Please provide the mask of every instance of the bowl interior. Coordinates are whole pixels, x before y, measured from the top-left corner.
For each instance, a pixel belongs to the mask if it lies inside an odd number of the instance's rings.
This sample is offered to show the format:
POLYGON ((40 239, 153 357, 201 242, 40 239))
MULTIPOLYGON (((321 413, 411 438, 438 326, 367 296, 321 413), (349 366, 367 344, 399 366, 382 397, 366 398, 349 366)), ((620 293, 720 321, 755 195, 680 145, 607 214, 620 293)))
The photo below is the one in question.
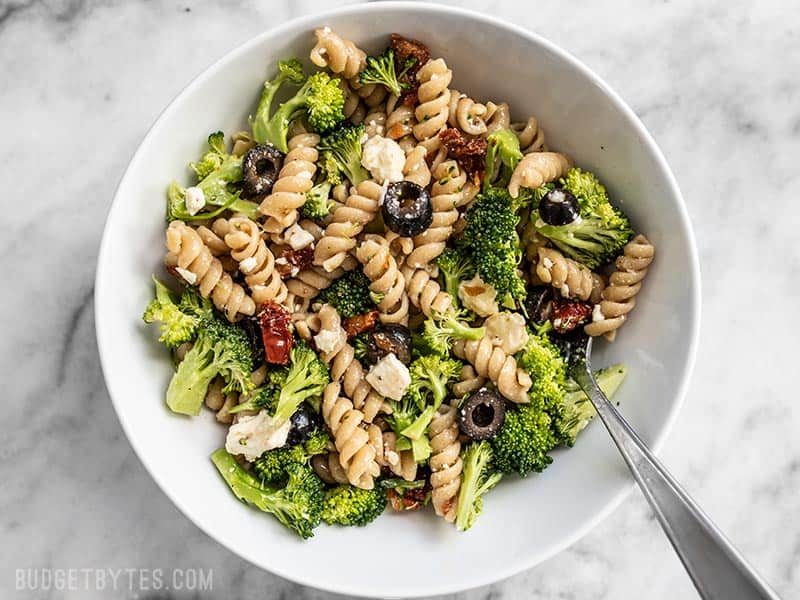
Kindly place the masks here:
POLYGON ((428 42, 434 56, 444 56, 454 73, 453 86, 480 100, 508 101, 516 121, 535 115, 546 133, 549 147, 571 154, 577 165, 597 172, 632 220, 656 244, 657 256, 632 317, 613 345, 599 345, 597 364, 626 363, 631 374, 617 396, 623 411, 647 442, 659 444, 673 419, 686 383, 694 352, 699 316, 699 285, 696 255, 682 200, 660 152, 629 109, 592 74, 568 55, 532 34, 482 16, 443 7, 390 3, 359 6, 289 23, 243 45, 200 76, 163 113, 138 150, 118 190, 105 231, 97 273, 96 314, 99 346, 108 388, 130 442, 155 479, 175 503, 206 532, 251 562, 298 582, 335 591, 366 596, 410 596, 450 592, 492 582, 541 561, 580 537, 615 506, 632 484, 601 424, 593 423, 570 451, 556 451, 554 464, 542 474, 522 480, 508 478, 488 496, 483 513, 471 531, 462 535, 430 514, 386 515, 365 529, 320 528, 313 540, 300 542, 271 519, 235 501, 207 458, 224 440, 224 429, 207 413, 193 420, 173 416, 164 408, 163 395, 171 373, 169 358, 139 317, 153 293, 149 274, 162 272, 165 186, 172 178, 188 178, 187 162, 200 155, 207 133, 220 129, 230 133, 244 126, 257 101, 260 82, 271 74, 275 60, 292 56, 306 57, 313 43, 313 27, 327 24, 368 50, 380 51, 390 30, 428 42), (414 577, 395 577, 390 566, 392 556, 412 557, 417 567, 414 577))

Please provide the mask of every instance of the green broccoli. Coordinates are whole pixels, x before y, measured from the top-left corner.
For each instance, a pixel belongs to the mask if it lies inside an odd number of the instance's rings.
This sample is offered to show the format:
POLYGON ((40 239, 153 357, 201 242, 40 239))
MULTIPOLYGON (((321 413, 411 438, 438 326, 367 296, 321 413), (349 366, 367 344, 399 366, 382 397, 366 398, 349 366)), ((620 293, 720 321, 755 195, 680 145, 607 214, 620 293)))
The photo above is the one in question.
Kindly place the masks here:
MULTIPOLYGON (((535 224, 536 231, 549 240, 566 256, 584 264, 591 269, 595 269, 612 261, 621 251, 633 234, 629 220, 620 210, 611 205, 606 190, 593 173, 573 167, 559 183, 565 190, 573 194, 578 201, 581 218, 567 225, 559 226, 548 225, 537 218, 538 214, 535 210, 531 218, 536 219, 535 224)), ((537 189, 533 195, 538 201, 549 191, 557 187, 551 183, 537 189)))
POLYGON ((266 380, 262 386, 249 393, 246 401, 241 403, 230 409, 229 413, 234 414, 245 411, 258 411, 265 409, 271 412, 275 409, 281 389, 285 385, 289 369, 281 367, 277 367, 268 371, 266 380))
POLYGON ((253 464, 253 469, 263 483, 277 483, 285 481, 287 477, 287 466, 293 464, 307 465, 311 457, 326 452, 330 438, 325 428, 318 428, 313 431, 305 442, 291 446, 278 448, 264 452, 253 464))
POLYGON ((454 311, 448 311, 444 313, 434 312, 432 317, 425 320, 422 337, 425 343, 435 352, 442 355, 448 354, 453 341, 458 339, 469 340, 481 340, 485 335, 485 327, 472 327, 460 320, 465 314, 454 311))
POLYGON ((448 248, 435 260, 443 280, 443 286, 445 290, 451 297, 453 306, 460 307, 460 300, 458 296, 458 289, 461 282, 473 278, 475 274, 475 267, 471 260, 469 254, 462 249, 448 248))
POLYGON ((211 459, 219 472, 237 498, 275 516, 283 525, 289 528, 305 539, 313 536, 313 529, 318 526, 321 520, 324 498, 324 484, 310 467, 298 464, 291 464, 286 467, 288 478, 284 487, 280 488, 270 487, 263 484, 239 465, 233 456, 221 447, 211 455, 211 459))
MULTIPOLYGON (((159 329, 161 333, 159 340, 171 348, 176 347, 183 343, 193 340, 201 320, 196 312, 187 310, 174 301, 168 288, 153 276, 156 292, 156 296, 147 307, 143 315, 143 320, 147 323, 160 322, 159 329)), ((207 311, 211 311, 210 302, 205 299, 198 297, 200 301, 207 311)))
POLYGON ((327 179, 331 184, 336 185, 342 182, 342 176, 346 177, 354 187, 369 178, 369 174, 361 164, 362 152, 362 139, 364 135, 364 124, 342 126, 320 140, 317 149, 320 153, 320 160, 327 179))
POLYGON ((567 366, 559 350, 544 333, 529 332, 529 337, 526 346, 515 355, 517 366, 529 374, 533 383, 529 392, 532 405, 553 414, 562 403, 567 375, 567 366))
MULTIPOLYGON (((564 444, 572 447, 578 434, 585 428, 596 413, 593 405, 586 395, 572 379, 568 379, 565 385, 565 393, 563 399, 563 409, 556 425, 564 444)), ((610 400, 612 398, 626 377, 627 369, 624 365, 619 364, 595 371, 594 376, 601 389, 610 400)))
POLYGON ((214 218, 226 210, 244 214, 252 218, 259 216, 257 203, 240 198, 240 191, 229 184, 236 184, 242 180, 242 158, 227 153, 222 132, 215 132, 208 136, 208 143, 211 149, 199 163, 192 163, 192 167, 198 175, 198 182, 195 187, 202 194, 205 204, 199 212, 191 214, 186 204, 186 189, 174 181, 169 185, 167 192, 167 221, 178 219, 183 221, 204 220, 214 218), (216 210, 208 210, 212 206, 216 210))
POLYGON ((405 60, 399 73, 396 68, 394 50, 391 48, 387 48, 384 53, 377 57, 369 56, 366 59, 366 65, 359 75, 359 82, 364 85, 373 84, 385 85, 386 89, 396 96, 400 96, 404 90, 409 89, 409 84, 401 80, 408 70, 416 64, 417 59, 411 56, 405 60))
POLYGON ((323 181, 313 186, 306 194, 306 199, 300 210, 301 216, 314 220, 320 220, 329 215, 333 204, 330 198, 331 183, 324 179, 323 181))
POLYGON ((504 473, 517 473, 523 477, 532 471, 541 472, 553 461, 548 453, 560 443, 553 429, 551 416, 539 407, 531 404, 519 404, 507 410, 504 423, 490 443, 494 452, 494 463, 497 469, 504 473))
POLYGON ((320 396, 324 388, 330 381, 328 369, 315 352, 303 341, 295 343, 290 354, 290 364, 286 373, 285 379, 278 395, 273 417, 281 421, 288 420, 295 412, 302 402, 320 396))
POLYGON ((487 147, 484 177, 482 187, 484 193, 493 185, 500 187, 507 186, 510 177, 519 162, 523 157, 517 136, 509 129, 501 129, 493 132, 487 136, 487 147))
POLYGON ((462 238, 458 241, 458 246, 468 252, 481 279, 495 288, 504 306, 512 308, 516 302, 524 300, 526 293, 526 285, 517 269, 522 257, 522 250, 517 230, 519 218, 516 212, 518 203, 510 196, 505 188, 491 188, 479 194, 465 214, 467 225, 462 238))
POLYGON ((491 445, 485 441, 468 444, 462 452, 463 469, 457 504, 457 512, 456 525, 459 531, 466 531, 471 527, 483 508, 483 495, 494 487, 502 478, 502 473, 496 472, 492 464, 493 454, 491 445))
POLYGON ((368 332, 362 332, 353 338, 350 343, 354 350, 354 355, 356 359, 362 361, 366 358, 367 350, 367 340, 368 332))
POLYGON ((316 299, 317 302, 326 303, 336 308, 340 315, 345 318, 366 313, 375 308, 376 304, 370 289, 371 282, 361 269, 356 269, 345 274, 336 280, 326 289, 322 290, 316 299))
POLYGON ((321 517, 323 522, 331 525, 354 526, 365 526, 380 516, 386 507, 387 501, 385 492, 380 486, 370 490, 361 489, 347 484, 342 484, 327 490, 324 497, 321 517))
POLYGON ((304 116, 313 130, 318 133, 324 133, 331 130, 344 119, 343 113, 344 97, 338 78, 331 78, 327 72, 318 72, 308 77, 294 96, 282 104, 272 113, 271 109, 275 94, 286 80, 299 84, 303 78, 301 64, 295 59, 279 62, 279 75, 274 79, 266 82, 255 116, 251 122, 254 140, 260 143, 270 143, 284 153, 288 151, 287 139, 289 125, 293 120, 304 116))
POLYGON ((180 303, 166 303, 163 290, 157 286, 155 303, 150 304, 143 315, 146 322, 164 319, 169 321, 162 321, 162 339, 169 345, 179 341, 188 341, 193 338, 194 344, 179 364, 169 384, 166 395, 166 403, 173 412, 189 415, 198 415, 210 381, 219 374, 227 383, 223 390, 226 394, 231 391, 248 392, 254 388, 250 375, 253 370, 253 349, 248 335, 239 325, 231 323, 215 314, 207 300, 200 298, 192 288, 185 288, 180 303))

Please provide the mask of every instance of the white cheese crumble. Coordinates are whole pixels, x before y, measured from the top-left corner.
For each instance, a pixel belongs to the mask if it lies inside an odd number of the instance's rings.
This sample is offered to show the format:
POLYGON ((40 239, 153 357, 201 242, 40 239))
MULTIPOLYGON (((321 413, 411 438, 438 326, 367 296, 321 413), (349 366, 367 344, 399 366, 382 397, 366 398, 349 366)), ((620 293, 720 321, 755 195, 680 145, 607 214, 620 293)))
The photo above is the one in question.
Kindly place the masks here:
POLYGON ((190 187, 185 190, 185 205, 190 215, 196 215, 206 204, 204 193, 199 187, 190 187))
POLYGON ((602 321, 606 318, 602 311, 602 308, 600 304, 595 304, 593 308, 592 315, 592 321, 595 322, 602 321))
POLYGON ((240 263, 240 269, 244 274, 248 274, 252 272, 256 268, 257 264, 257 260, 253 255, 244 259, 240 263))
POLYGON ((321 331, 313 338, 317 348, 321 352, 329 354, 341 346, 343 330, 340 327, 338 331, 327 329, 321 331))
POLYGON ((285 231, 285 240, 293 250, 299 250, 308 246, 314 242, 314 238, 313 235, 298 225, 299 224, 294 224, 285 231))
POLYGON ((411 378, 407 367, 393 354, 388 354, 379 360, 370 370, 366 376, 366 381, 380 394, 385 397, 396 400, 401 400, 407 388, 411 382, 411 378))
POLYGON ((262 410, 258 414, 250 416, 240 416, 238 422, 230 427, 226 440, 226 449, 230 454, 243 455, 248 461, 253 461, 266 451, 283 446, 286 442, 291 426, 290 420, 281 420, 273 418, 266 410, 262 410))
POLYGON ((550 258, 546 257, 544 257, 542 261, 545 268, 548 269, 552 268, 553 264, 554 264, 550 258))
POLYGON ((176 267, 176 272, 185 280, 187 284, 192 285, 196 284, 197 278, 196 274, 186 269, 180 267, 176 267))
POLYGON ((473 279, 460 282, 458 290, 458 296, 464 306, 468 309, 483 317, 487 317, 499 311, 499 307, 496 298, 496 291, 494 287, 484 282, 477 274, 473 279))
POLYGON ((517 313, 512 313, 507 311, 503 311, 489 316, 484 323, 487 337, 491 340, 493 345, 501 347, 503 351, 509 354, 514 354, 523 348, 527 344, 529 337, 526 328, 525 320, 523 316, 517 313))
POLYGON ((375 134, 364 145, 362 155, 361 164, 370 172, 374 179, 380 183, 401 181, 403 177, 403 167, 405 163, 405 154, 401 147, 393 140, 375 134))

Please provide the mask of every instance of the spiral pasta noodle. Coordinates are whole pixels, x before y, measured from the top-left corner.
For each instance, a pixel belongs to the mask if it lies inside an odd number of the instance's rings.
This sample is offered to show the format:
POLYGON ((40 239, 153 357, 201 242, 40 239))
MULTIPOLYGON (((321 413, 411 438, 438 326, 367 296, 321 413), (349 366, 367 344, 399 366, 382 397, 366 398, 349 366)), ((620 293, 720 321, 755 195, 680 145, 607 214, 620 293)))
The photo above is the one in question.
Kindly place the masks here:
POLYGON ((459 430, 456 418, 457 411, 455 407, 443 404, 437 410, 429 426, 429 432, 431 448, 430 467, 431 471, 430 482, 432 488, 431 499, 436 514, 443 517, 447 522, 454 522, 457 515, 457 502, 463 463, 460 456, 461 446, 459 439, 459 430))
POLYGON ((330 366, 331 381, 341 381, 345 394, 353 401, 354 407, 362 412, 364 422, 371 423, 383 407, 384 399, 369 384, 365 378, 363 368, 359 360, 355 358, 355 350, 347 341, 347 336, 341 326, 341 319, 337 311, 331 306, 326 304, 321 307, 319 313, 319 332, 328 332, 327 335, 337 337, 337 343, 328 350, 320 352, 322 360, 330 366))
POLYGON ((378 306, 380 313, 380 318, 383 323, 407 323, 409 299, 405 292, 405 279, 389 249, 389 244, 384 237, 374 235, 364 240, 357 250, 356 255, 363 266, 364 273, 371 281, 370 290, 382 296, 378 306))
POLYGON ((463 204, 463 199, 465 195, 465 187, 466 173, 459 169, 456 161, 445 161, 439 165, 434 173, 435 178, 431 192, 431 201, 433 212, 433 220, 428 229, 413 238, 414 248, 405 263, 414 268, 421 267, 434 261, 444 250, 453 230, 453 226, 459 216, 457 207, 463 204))
POLYGON ((366 114, 366 109, 359 95, 353 90, 348 81, 344 79, 340 79, 340 87, 343 91, 344 97, 343 113, 345 118, 354 124, 359 124, 363 121, 366 114))
POLYGON ((366 53, 360 49, 350 40, 343 38, 328 27, 315 29, 317 41, 310 53, 310 61, 318 67, 327 67, 331 72, 344 78, 350 80, 357 76, 364 66, 366 59, 366 53))
POLYGON ((524 156, 514 170, 508 185, 509 194, 514 198, 518 197, 520 187, 535 189, 546 183, 553 181, 565 175, 572 165, 568 157, 562 154, 553 152, 535 152, 524 156))
POLYGON ((336 208, 322 238, 318 242, 315 249, 314 264, 322 267, 325 271, 330 272, 342 266, 350 250, 356 247, 356 236, 363 230, 364 226, 372 220, 377 212, 384 189, 375 181, 368 180, 359 184, 348 197, 345 204, 336 208))
POLYGON ((407 148, 413 148, 416 144, 416 140, 413 135, 413 129, 416 124, 415 111, 414 107, 403 104, 398 104, 398 97, 392 96, 387 100, 386 109, 386 137, 395 140, 407 152, 407 148))
POLYGON ((225 272, 219 259, 213 256, 196 231, 181 221, 171 221, 166 231, 166 246, 171 256, 167 256, 167 262, 174 262, 174 266, 192 275, 195 281, 186 281, 191 285, 196 284, 202 297, 211 299, 214 305, 225 314, 228 320, 236 321, 243 315, 253 315, 255 311, 255 302, 240 285, 234 282, 229 274, 225 272))
POLYGON ((225 236, 225 241, 231 250, 231 257, 239 262, 239 269, 242 273, 249 288, 253 299, 258 305, 272 301, 280 304, 286 300, 288 292, 286 287, 275 268, 275 259, 272 253, 261 236, 261 229, 257 223, 246 217, 233 217, 229 220, 230 230, 225 236))
POLYGON ((456 127, 460 129, 468 135, 477 136, 484 134, 487 130, 487 126, 484 118, 487 113, 487 107, 455 89, 450 89, 450 94, 448 122, 451 127, 456 127))
POLYGON ((499 104, 489 101, 486 105, 486 112, 483 118, 486 124, 486 130, 485 134, 488 135, 498 130, 510 128, 510 112, 509 105, 504 102, 499 104))
POLYGON ((563 297, 595 302, 599 300, 604 287, 604 282, 601 276, 593 272, 587 267, 565 256, 559 251, 553 248, 538 247, 538 260, 536 264, 536 274, 540 281, 550 285, 561 293, 563 297))
POLYGON ((452 72, 442 58, 429 60, 417 73, 417 79, 420 84, 417 93, 419 104, 415 110, 415 116, 417 123, 413 128, 413 133, 417 140, 425 146, 429 154, 433 151, 437 150, 442 146, 437 134, 447 125, 449 115, 450 93, 448 87, 452 79, 452 72))
POLYGON ((334 450, 327 453, 313 456, 311 460, 311 465, 317 475, 326 483, 330 485, 339 484, 349 484, 347 473, 341 464, 338 452, 334 450))
POLYGON ((427 187, 431 179, 431 173, 426 161, 427 150, 423 147, 418 145, 407 153, 405 162, 403 168, 404 179, 412 182, 422 187, 427 187))
POLYGON ((371 109, 364 118, 364 132, 369 139, 377 135, 383 136, 385 132, 386 126, 387 116, 385 112, 381 110, 371 109))
POLYGON ((405 264, 402 268, 402 272, 405 279, 407 296, 411 304, 427 317, 432 317, 434 313, 444 313, 452 309, 452 298, 448 293, 442 290, 438 282, 434 279, 426 268, 415 268, 405 264))
POLYGON ((324 388, 321 411, 324 420, 333 435, 341 466, 346 472, 348 481, 353 485, 365 489, 372 489, 374 485, 374 478, 379 475, 380 469, 375 460, 375 449, 369 442, 369 436, 363 426, 363 413, 355 409, 351 400, 341 394, 341 383, 333 381, 324 388))
POLYGON ((396 449, 397 435, 392 431, 383 431, 376 424, 372 424, 367 428, 370 441, 376 451, 376 460, 379 466, 388 468, 390 472, 407 481, 414 481, 417 473, 417 466, 411 450, 400 450, 396 449))
POLYGON ((459 381, 452 385, 452 389, 453 395, 459 398, 463 397, 479 389, 485 385, 487 379, 477 374, 471 365, 464 365, 460 373, 459 381))
POLYGON ((298 220, 298 209, 306 202, 306 194, 313 186, 313 182, 316 171, 316 163, 319 156, 316 147, 320 139, 317 134, 309 133, 300 133, 289 139, 288 146, 289 150, 284 160, 283 166, 273 186, 271 193, 264 199, 259 207, 259 211, 267 217, 264 227, 265 231, 274 233, 282 231, 293 224, 298 220))
POLYGON ((532 116, 525 122, 511 123, 510 128, 517 137, 520 145, 520 149, 525 155, 534 152, 543 152, 547 150, 544 133, 540 127, 536 118, 532 116))
POLYGON ((480 340, 456 340, 453 345, 453 351, 458 357, 471 363, 479 375, 490 379, 505 398, 516 403, 529 403, 528 391, 532 384, 530 376, 523 370, 517 367, 516 360, 499 346, 494 346, 490 338, 486 337, 480 340))
POLYGON ((603 290, 599 304, 599 310, 603 318, 599 320, 594 320, 584 327, 584 331, 591 336, 603 335, 610 341, 614 340, 618 329, 622 326, 631 310, 635 307, 636 301, 635 297, 639 293, 643 280, 654 257, 655 248, 644 235, 638 234, 623 248, 623 254, 615 261, 615 271, 610 275, 608 286, 603 290))

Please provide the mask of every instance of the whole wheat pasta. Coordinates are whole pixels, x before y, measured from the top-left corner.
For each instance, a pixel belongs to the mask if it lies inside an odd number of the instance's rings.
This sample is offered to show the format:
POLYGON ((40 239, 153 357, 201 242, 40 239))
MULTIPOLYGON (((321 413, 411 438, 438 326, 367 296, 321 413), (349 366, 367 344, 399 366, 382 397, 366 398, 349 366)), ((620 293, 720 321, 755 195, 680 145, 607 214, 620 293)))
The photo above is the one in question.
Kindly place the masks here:
POLYGON ((380 295, 378 306, 381 321, 385 323, 407 323, 408 315, 408 297, 405 292, 405 279, 389 249, 389 243, 382 236, 374 235, 363 241, 357 251, 357 258, 362 263, 365 274, 371 281, 370 289, 375 293, 380 295))
POLYGON ((449 522, 453 522, 457 515, 457 501, 463 464, 460 456, 461 446, 459 439, 459 431, 456 417, 457 411, 455 407, 443 404, 438 409, 429 425, 431 450, 430 464, 431 474, 430 481, 432 489, 431 500, 437 515, 441 516, 449 522))
POLYGON ((453 345, 453 351, 457 356, 470 362, 478 374, 491 380, 503 396, 514 403, 526 403, 530 401, 528 391, 532 384, 530 376, 523 370, 517 367, 517 363, 513 356, 509 355, 499 346, 494 346, 491 340, 486 337, 480 340, 457 340, 453 345))
POLYGON ((409 265, 403 265, 402 271, 406 284, 406 292, 410 303, 427 317, 432 317, 434 313, 444 313, 452 308, 452 298, 448 293, 442 290, 438 282, 434 279, 425 267, 414 268, 409 265))
POLYGON ((368 426, 370 442, 376 450, 376 460, 379 466, 388 468, 391 473, 407 481, 415 481, 417 472, 417 466, 411 450, 398 450, 396 446, 397 436, 393 431, 383 431, 375 423, 368 426))
POLYGON ((542 185, 563 177, 572 166, 570 159, 563 154, 552 152, 536 152, 524 156, 513 171, 508 187, 509 193, 514 198, 518 197, 520 188, 536 189, 542 185))
POLYGON ((551 286, 560 292, 562 297, 584 300, 591 300, 594 304, 598 301, 605 285, 603 279, 600 275, 593 272, 587 267, 565 256, 555 248, 539 247, 538 252, 539 257, 536 266, 536 275, 540 281, 551 286))
POLYGON ((464 365, 460 373, 459 381, 452 385, 452 390, 454 395, 459 398, 463 397, 479 389, 485 385, 487 378, 477 374, 471 365, 464 365))
POLYGON ((471 98, 455 89, 451 89, 450 94, 448 122, 450 126, 458 128, 468 135, 477 136, 484 134, 487 130, 487 126, 484 119, 488 111, 486 106, 476 102, 471 98))
POLYGON ((512 123, 510 127, 517 137, 523 154, 528 154, 534 152, 543 152, 547 150, 544 133, 539 126, 537 119, 531 115, 527 121, 512 123))
POLYGON ((417 94, 419 103, 415 110, 415 116, 417 123, 413 128, 413 134, 417 139, 427 150, 429 154, 439 149, 441 144, 437 134, 447 125, 449 113, 450 93, 448 87, 452 79, 452 72, 443 59, 439 58, 428 61, 417 73, 417 78, 419 85, 417 94))

